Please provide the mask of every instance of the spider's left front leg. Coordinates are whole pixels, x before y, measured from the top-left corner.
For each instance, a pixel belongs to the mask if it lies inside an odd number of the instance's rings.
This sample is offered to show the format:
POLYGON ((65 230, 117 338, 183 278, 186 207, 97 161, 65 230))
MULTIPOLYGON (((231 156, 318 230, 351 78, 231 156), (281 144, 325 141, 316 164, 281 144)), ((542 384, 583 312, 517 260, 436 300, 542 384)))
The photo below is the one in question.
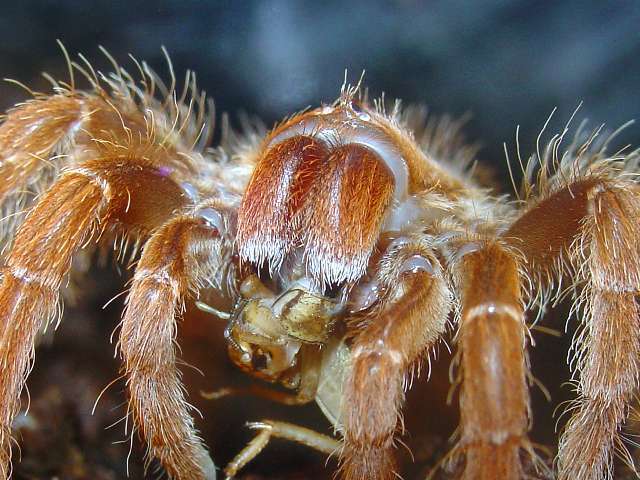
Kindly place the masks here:
POLYGON ((228 234, 233 227, 235 206, 214 199, 201 204, 190 214, 178 215, 159 228, 145 245, 133 279, 119 338, 119 349, 124 361, 124 372, 129 392, 129 413, 133 415, 134 423, 149 446, 149 460, 153 457, 158 458, 171 477, 177 479, 212 479, 216 478, 215 467, 195 429, 176 366, 176 318, 184 309, 184 298, 190 290, 197 290, 211 281, 220 290, 228 276, 227 267, 230 262, 231 241, 228 234))
MULTIPOLYGON (((33 358, 36 334, 55 313, 61 285, 70 268, 73 255, 89 241, 106 229, 126 223, 133 230, 153 230, 172 215, 174 210, 183 206, 185 202, 183 190, 147 159, 137 158, 104 157, 86 162, 63 173, 47 192, 42 195, 17 232, 13 246, 6 259, 0 291, 0 364, 2 368, 0 385, 0 478, 7 478, 10 474, 11 444, 11 424, 20 407, 20 395, 33 358), (155 206, 153 211, 140 208, 151 201, 155 206)), ((153 398, 149 400, 165 405, 165 399, 153 398)), ((176 445, 164 445, 157 448, 175 449, 176 445)), ((154 338, 154 332, 146 331, 148 338, 154 338)), ((165 365, 173 358, 161 358, 165 365)), ((170 417, 174 413, 166 410, 165 417, 170 417)), ((199 444, 199 452, 205 448, 199 444)), ((193 475, 185 478, 199 478, 193 475)))
POLYGON ((378 291, 384 292, 378 303, 365 312, 360 331, 355 337, 351 350, 352 366, 345 380, 342 413, 344 432, 344 446, 341 456, 341 469, 346 480, 388 480, 395 477, 395 461, 393 455, 394 435, 398 426, 403 398, 403 381, 414 364, 431 348, 444 332, 451 304, 451 295, 439 263, 427 242, 413 239, 392 244, 382 259, 374 282, 378 291))

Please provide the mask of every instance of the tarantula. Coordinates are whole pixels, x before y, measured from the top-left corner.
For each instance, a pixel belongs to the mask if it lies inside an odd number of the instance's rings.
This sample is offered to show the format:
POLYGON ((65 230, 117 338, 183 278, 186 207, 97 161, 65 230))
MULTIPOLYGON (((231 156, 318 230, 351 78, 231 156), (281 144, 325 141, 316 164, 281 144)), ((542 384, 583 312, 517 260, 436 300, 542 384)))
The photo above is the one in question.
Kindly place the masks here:
POLYGON ((509 201, 476 184, 467 165, 475 151, 461 143, 458 123, 426 122, 418 109, 385 108, 385 101, 370 102, 358 87, 344 86, 337 102, 291 116, 265 134, 256 129, 243 135, 227 131, 218 147, 209 147, 212 130, 206 101, 189 73, 182 94, 175 90, 175 80, 166 88, 146 64, 139 64, 140 82, 115 63, 113 75, 97 74, 88 63, 70 62, 71 83, 54 82, 53 94, 39 94, 8 112, 0 126, 0 200, 9 218, 3 222, 4 255, 0 291, 0 392, 0 474, 10 476, 12 421, 20 407, 20 394, 30 368, 39 331, 60 313, 60 291, 77 253, 116 241, 141 247, 117 341, 129 394, 128 412, 149 449, 173 479, 214 479, 217 470, 195 428, 176 366, 176 321, 187 297, 207 288, 236 301, 226 331, 230 357, 243 371, 298 390, 304 402, 318 397, 319 377, 327 373, 321 357, 338 342, 346 359, 333 375, 335 404, 326 410, 340 432, 339 454, 342 479, 351 480, 394 478, 394 438, 400 426, 405 380, 445 334, 452 315, 460 381, 460 429, 452 455, 465 479, 517 479, 536 471, 525 471, 526 456, 536 457, 527 436, 530 424, 525 312, 566 291, 554 286, 568 280, 583 327, 575 341, 578 396, 559 446, 557 468, 559 479, 612 478, 612 452, 621 446, 619 433, 638 382, 640 335, 636 297, 640 283, 640 191, 636 178, 638 153, 607 154, 607 141, 599 141, 598 132, 580 136, 560 154, 565 131, 531 157, 519 200, 509 201), (92 85, 91 91, 76 90, 72 72, 81 72, 92 85))

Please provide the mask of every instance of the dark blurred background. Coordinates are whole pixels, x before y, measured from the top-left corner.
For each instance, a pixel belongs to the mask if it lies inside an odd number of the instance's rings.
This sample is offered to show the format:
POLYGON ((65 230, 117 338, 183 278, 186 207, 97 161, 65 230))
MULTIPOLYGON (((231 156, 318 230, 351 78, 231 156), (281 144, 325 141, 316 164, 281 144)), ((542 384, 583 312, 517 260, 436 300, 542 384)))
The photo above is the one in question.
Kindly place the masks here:
MULTIPOLYGON (((335 99, 347 68, 354 82, 365 69, 365 83, 375 95, 385 91, 388 96, 429 105, 434 112, 473 113, 468 136, 486 145, 480 157, 503 168, 502 141, 512 141, 516 124, 521 126, 524 141, 535 136, 553 107, 558 107, 557 124, 564 122, 580 101, 585 101, 580 116, 615 127, 640 114, 638 91, 640 80, 640 4, 635 0, 604 2, 564 1, 421 1, 415 0, 310 2, 286 0, 256 2, 183 0, 90 2, 79 0, 53 1, 22 0, 3 4, 0 19, 0 74, 34 85, 46 85, 37 79, 42 70, 64 78, 67 70, 55 39, 61 39, 71 53, 82 52, 99 68, 109 68, 96 46, 103 45, 121 62, 133 68, 126 55, 130 53, 163 71, 164 62, 159 46, 166 45, 178 74, 189 68, 197 72, 201 86, 214 97, 220 110, 234 112, 242 109, 271 123, 300 108, 335 99)), ((5 107, 24 95, 13 86, 0 86, 0 103, 5 107)), ((637 128, 628 130, 625 141, 640 137, 637 128)))
MULTIPOLYGON (((127 55, 146 60, 161 73, 167 69, 159 46, 167 47, 179 78, 187 68, 197 71, 200 86, 214 98, 219 111, 244 112, 261 117, 268 125, 301 108, 336 99, 346 68, 353 83, 365 69, 365 83, 372 92, 428 105, 434 113, 473 114, 466 128, 469 139, 483 144, 478 158, 495 169, 497 179, 506 179, 502 142, 507 142, 513 154, 515 126, 520 124, 523 152, 529 152, 543 123, 554 107, 559 107, 550 131, 561 127, 581 101, 585 102, 577 118, 589 117, 594 125, 604 122, 612 129, 640 115, 640 2, 520 1, 345 1, 306 2, 282 0, 256 2, 179 0, 90 2, 82 0, 48 1, 4 2, 0 9, 0 77, 11 77, 39 90, 48 88, 39 73, 45 71, 58 78, 67 78, 65 59, 55 41, 60 38, 72 56, 81 51, 98 68, 107 72, 110 66, 97 47, 103 44, 119 62, 135 70, 127 55)), ((17 473, 18 478, 123 478, 127 445, 110 444, 124 437, 121 427, 104 432, 104 426, 123 415, 121 387, 113 387, 94 418, 87 413, 98 392, 114 377, 118 367, 107 339, 117 321, 121 304, 115 302, 103 313, 97 314, 105 300, 121 290, 123 279, 103 270, 84 283, 87 293, 69 312, 54 343, 41 347, 32 381, 33 415, 42 422, 23 434, 23 462, 17 473), (109 449, 110 460, 99 456, 109 449), (45 461, 43 451, 54 458, 45 461)), ((322 426, 323 418, 311 407, 305 412, 282 409, 253 400, 223 401, 214 406, 197 398, 197 388, 218 388, 240 376, 226 363, 223 345, 211 346, 221 336, 220 325, 197 313, 186 320, 182 336, 187 360, 205 370, 206 378, 185 371, 196 404, 205 411, 205 419, 199 423, 218 463, 224 463, 249 436, 241 422, 274 415, 322 426)), ((566 341, 542 335, 532 357, 533 370, 553 392, 551 404, 534 388, 535 440, 554 447, 553 407, 571 392, 559 386, 570 377, 564 366, 566 341)), ((421 421, 441 415, 442 435, 438 438, 415 434, 408 442, 416 453, 422 444, 426 453, 416 460, 428 463, 442 455, 456 419, 446 420, 446 356, 443 352, 444 371, 436 374, 431 393, 413 393, 409 401, 422 406, 421 414, 406 414, 421 421), (424 413, 424 394, 436 399, 424 413)), ((316 478, 330 478, 330 469, 322 470, 322 456, 307 457, 303 448, 276 446, 252 471, 276 478, 311 478, 310 470, 294 465, 302 458, 320 467, 316 478)), ((0 107, 5 108, 25 98, 25 92, 12 84, 0 84, 0 107)), ((130 465, 132 478, 142 478, 142 451, 136 442, 130 465)), ((617 144, 640 144, 640 125, 625 129, 617 144)), ((564 312, 546 323, 562 331, 564 312)))

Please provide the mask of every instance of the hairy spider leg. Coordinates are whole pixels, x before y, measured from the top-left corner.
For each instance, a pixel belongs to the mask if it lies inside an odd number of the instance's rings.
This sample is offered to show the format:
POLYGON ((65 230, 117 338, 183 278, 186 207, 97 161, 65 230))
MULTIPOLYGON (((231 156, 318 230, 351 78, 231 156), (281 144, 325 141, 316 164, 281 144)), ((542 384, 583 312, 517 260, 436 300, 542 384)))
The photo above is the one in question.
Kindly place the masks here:
POLYGON ((527 435, 529 428, 529 397, 527 388, 526 327, 524 320, 524 308, 521 294, 522 280, 516 255, 495 241, 477 242, 477 249, 465 253, 452 264, 453 277, 461 307, 457 338, 461 376, 460 407, 460 439, 453 452, 463 454, 464 464, 463 479, 484 480, 502 479, 515 480, 523 477, 520 455, 522 449, 531 450, 527 435))
POLYGON ((134 276, 120 332, 119 347, 124 363, 124 373, 129 389, 129 413, 133 415, 137 427, 149 447, 149 459, 157 457, 172 478, 183 480, 210 480, 216 478, 215 467, 202 441, 197 434, 176 366, 176 319, 184 310, 184 298, 190 290, 196 291, 212 278, 229 262, 231 240, 228 236, 233 206, 221 204, 215 200, 196 207, 191 215, 178 215, 157 229, 145 245, 134 276))
POLYGON ((532 277, 539 277, 541 285, 573 272, 577 273, 577 282, 584 285, 574 308, 580 315, 581 329, 574 340, 575 370, 580 378, 577 387, 578 397, 572 409, 573 413, 561 437, 557 459, 558 475, 561 480, 595 480, 613 478, 613 453, 618 452, 632 466, 631 456, 621 440, 620 431, 629 411, 629 405, 637 388, 640 375, 640 317, 636 298, 640 289, 640 190, 618 166, 603 162, 606 169, 596 168, 549 194, 541 200, 534 199, 506 234, 527 259, 532 277))
POLYGON ((169 212, 183 203, 182 193, 179 187, 166 178, 158 175, 156 168, 145 161, 130 158, 123 164, 117 156, 96 159, 65 171, 29 212, 24 222, 18 229, 13 247, 6 258, 0 292, 0 362, 3 374, 0 379, 0 391, 4 392, 0 400, 0 473, 7 477, 10 471, 11 447, 11 424, 20 407, 20 394, 34 356, 34 348, 37 332, 56 314, 61 284, 70 270, 72 257, 81 248, 116 223, 143 224, 149 229, 162 212, 169 212), (148 192, 159 207, 150 217, 144 217, 144 211, 133 207, 145 203, 137 197, 144 195, 135 184, 143 178, 152 187, 148 192))
POLYGON ((400 411, 404 400, 404 382, 411 373, 411 368, 427 354, 444 332, 451 307, 451 294, 439 263, 433 254, 428 243, 420 239, 414 239, 405 244, 392 244, 382 258, 377 275, 382 291, 386 292, 377 306, 358 318, 351 319, 360 325, 351 347, 352 363, 345 380, 342 412, 344 432, 344 446, 341 452, 341 470, 344 480, 389 480, 397 475, 394 454, 394 439, 401 417, 400 411))
POLYGON ((9 244, 34 197, 49 187, 62 168, 71 164, 78 164, 84 159, 95 158, 95 151, 98 146, 94 139, 100 137, 108 137, 105 132, 118 132, 122 136, 131 138, 134 142, 147 137, 147 125, 139 111, 121 111, 101 97, 68 91, 51 96, 40 94, 11 110, 6 115, 0 127, 0 203, 6 216, 2 223, 2 244, 9 244))

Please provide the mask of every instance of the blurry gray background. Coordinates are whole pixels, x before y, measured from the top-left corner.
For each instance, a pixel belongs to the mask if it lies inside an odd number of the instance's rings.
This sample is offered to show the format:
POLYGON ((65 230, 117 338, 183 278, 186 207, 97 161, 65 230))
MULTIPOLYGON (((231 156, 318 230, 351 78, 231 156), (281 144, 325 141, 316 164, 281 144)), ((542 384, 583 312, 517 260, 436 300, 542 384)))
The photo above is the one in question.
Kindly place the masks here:
MULTIPOLYGON (((567 119, 580 101, 585 101, 579 116, 614 127, 640 115, 640 2, 632 0, 608 2, 554 1, 539 2, 486 0, 474 1, 342 1, 306 2, 278 0, 258 2, 185 0, 92 2, 80 0, 50 1, 23 0, 2 6, 0 21, 0 75, 45 88, 44 81, 36 79, 43 70, 66 79, 66 66, 54 39, 61 39, 71 53, 82 52, 100 69, 110 68, 96 46, 103 45, 122 63, 131 67, 127 53, 146 60, 162 73, 164 62, 159 46, 166 45, 179 76, 189 67, 197 72, 200 85, 214 97, 220 111, 255 113, 269 124, 300 108, 336 98, 346 67, 353 82, 366 69, 365 83, 375 95, 382 93, 411 102, 425 103, 436 113, 473 114, 467 129, 470 139, 484 144, 480 157, 504 171, 503 140, 513 145, 515 126, 521 125, 523 144, 529 147, 550 112, 557 105, 556 129, 567 119)), ((19 89, 3 84, 0 88, 0 106, 6 106, 25 96, 19 89)), ((631 127, 620 141, 638 143, 640 127, 631 127)))

